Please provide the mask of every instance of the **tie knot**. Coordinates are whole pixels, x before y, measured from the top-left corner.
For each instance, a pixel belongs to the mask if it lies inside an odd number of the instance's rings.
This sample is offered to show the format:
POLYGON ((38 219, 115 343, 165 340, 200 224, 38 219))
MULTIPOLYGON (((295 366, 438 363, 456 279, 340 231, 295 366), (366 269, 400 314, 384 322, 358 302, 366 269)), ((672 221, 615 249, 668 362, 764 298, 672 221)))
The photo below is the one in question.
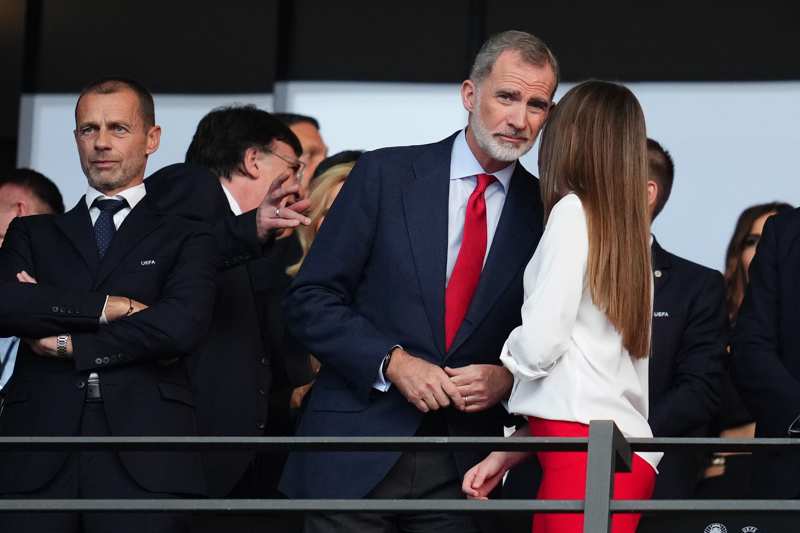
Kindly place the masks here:
POLYGON ((496 179, 493 175, 485 174, 480 174, 476 177, 478 178, 477 185, 475 191, 479 194, 483 194, 488 187, 488 186, 492 184, 496 179))
POLYGON ((98 198, 94 200, 92 205, 97 208, 102 212, 111 212, 112 215, 127 206, 127 201, 124 199, 106 199, 98 198))

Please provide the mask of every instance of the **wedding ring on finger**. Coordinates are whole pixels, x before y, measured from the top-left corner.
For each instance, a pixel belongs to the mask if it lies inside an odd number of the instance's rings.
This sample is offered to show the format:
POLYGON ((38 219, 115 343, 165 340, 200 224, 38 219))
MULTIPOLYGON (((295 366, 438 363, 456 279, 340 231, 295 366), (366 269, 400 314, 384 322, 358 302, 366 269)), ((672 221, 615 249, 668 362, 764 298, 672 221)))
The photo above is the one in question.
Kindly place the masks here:
POLYGON ((275 218, 280 218, 280 208, 276 208, 275 211, 275 218))
POLYGON ((470 398, 470 396, 465 396, 464 401, 465 399, 465 407, 468 407, 470 398))

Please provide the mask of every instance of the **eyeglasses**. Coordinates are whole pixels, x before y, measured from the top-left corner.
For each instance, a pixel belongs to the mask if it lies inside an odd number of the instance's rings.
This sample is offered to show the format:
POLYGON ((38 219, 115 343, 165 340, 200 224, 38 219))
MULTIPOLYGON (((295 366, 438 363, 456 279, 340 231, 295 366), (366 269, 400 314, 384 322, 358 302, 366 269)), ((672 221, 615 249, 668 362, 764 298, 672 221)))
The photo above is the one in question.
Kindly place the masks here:
POLYGON ((302 161, 298 160, 293 160, 286 157, 268 148, 263 148, 263 151, 268 154, 272 155, 286 162, 289 168, 293 173, 298 181, 302 180, 304 170, 306 165, 302 161))

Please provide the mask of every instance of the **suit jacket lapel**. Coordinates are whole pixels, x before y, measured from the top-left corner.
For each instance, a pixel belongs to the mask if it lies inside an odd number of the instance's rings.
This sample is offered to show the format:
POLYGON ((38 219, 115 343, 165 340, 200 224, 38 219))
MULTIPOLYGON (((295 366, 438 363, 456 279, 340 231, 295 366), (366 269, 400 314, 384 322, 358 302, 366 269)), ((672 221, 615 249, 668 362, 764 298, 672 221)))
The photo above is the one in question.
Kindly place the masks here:
POLYGON ((99 271, 95 281, 95 287, 100 286, 105 280, 130 252, 135 248, 137 243, 158 227, 162 223, 162 218, 151 211, 146 201, 140 201, 128 215, 117 230, 107 251, 99 267, 99 271))
POLYGON ((529 260, 541 236, 543 216, 539 199, 539 193, 534 182, 535 178, 522 168, 519 162, 511 179, 505 202, 494 238, 475 293, 466 316, 454 340, 448 355, 455 353, 485 317, 504 290, 529 260))
POLYGON ((654 293, 657 294, 669 282, 669 269, 671 268, 672 262, 668 253, 662 248, 660 246, 654 236, 652 246, 652 263, 654 278, 654 293))
POLYGON ((449 165, 455 134, 449 138, 430 147, 413 164, 415 178, 404 189, 402 198, 413 258, 425 307, 436 347, 442 357, 444 356, 444 312, 448 235, 449 165))
POLYGON ((83 196, 78 203, 69 211, 63 216, 55 218, 55 223, 66 236, 79 253, 85 262, 90 272, 95 272, 99 262, 99 257, 91 219, 83 196))

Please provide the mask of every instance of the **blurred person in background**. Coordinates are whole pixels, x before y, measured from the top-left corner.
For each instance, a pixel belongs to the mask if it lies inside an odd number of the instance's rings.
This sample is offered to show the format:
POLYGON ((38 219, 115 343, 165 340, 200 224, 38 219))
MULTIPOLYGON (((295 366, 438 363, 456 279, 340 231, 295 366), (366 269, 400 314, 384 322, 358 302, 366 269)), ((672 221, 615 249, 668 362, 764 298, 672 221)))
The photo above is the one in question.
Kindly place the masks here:
MULTIPOLYGON (((655 437, 712 437, 710 426, 717 416, 727 360, 728 326, 725 302, 725 283, 722 275, 717 271, 686 260, 665 250, 653 235, 651 243, 654 291, 652 350, 649 366, 650 425, 655 437)), ((705 464, 704 452, 667 450, 660 464, 653 497, 660 499, 687 499, 692 497, 705 464)), ((674 163, 670 154, 656 140, 648 139, 648 206, 651 219, 655 220, 669 199, 674 179, 674 163)), ((683 516, 675 515, 645 516, 639 528, 640 532, 670 532, 681 529, 683 516)))
POLYGON ((301 195, 307 196, 310 181, 314 176, 316 168, 328 156, 328 148, 321 135, 319 122, 315 118, 305 115, 290 113, 275 113, 276 117, 289 127, 299 140, 302 147, 301 161, 306 165, 304 177, 301 181, 301 195))
MULTIPOLYGON (((41 214, 64 214, 63 200, 57 186, 43 174, 27 168, 21 168, 0 173, 0 247, 12 220, 17 217, 41 214)), ((19 343, 19 338, 15 337, 0 338, 0 397, 2 392, 12 375, 19 343)))
POLYGON ((364 152, 363 150, 344 150, 326 158, 318 165, 312 177, 312 182, 323 173, 332 167, 340 164, 347 163, 356 162, 364 152))
MULTIPOLYGON (((311 183, 309 200, 312 206, 308 214, 312 224, 298 229, 297 234, 302 250, 302 255, 298 262, 287 268, 286 273, 293 278, 297 275, 330 208, 340 191, 351 170, 355 165, 355 161, 351 161, 334 165, 315 177, 311 183)), ((293 389, 290 405, 293 409, 299 409, 303 404, 304 400, 314 382, 293 389)), ((312 368, 315 376, 320 368, 320 363, 316 358, 310 356, 312 368)))
MULTIPOLYGON (((740 214, 726 252, 725 262, 726 310, 731 326, 735 325, 748 283, 750 265, 753 259, 766 222, 771 216, 792 210, 792 206, 782 202, 770 202, 749 207, 740 214)), ((703 499, 731 499, 749 497, 752 473, 752 455, 748 453, 720 453, 709 456, 695 497, 703 499)), ((752 438, 755 434, 755 423, 732 381, 730 373, 726 372, 723 382, 720 411, 713 424, 712 435, 724 438, 752 438)))

